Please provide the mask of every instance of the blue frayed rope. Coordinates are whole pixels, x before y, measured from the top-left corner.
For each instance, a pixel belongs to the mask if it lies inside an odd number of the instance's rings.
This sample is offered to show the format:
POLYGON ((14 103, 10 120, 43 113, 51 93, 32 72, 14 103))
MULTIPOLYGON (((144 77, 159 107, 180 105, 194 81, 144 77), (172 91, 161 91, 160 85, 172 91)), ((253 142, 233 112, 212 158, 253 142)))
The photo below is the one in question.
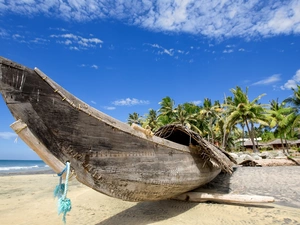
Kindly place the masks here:
POLYGON ((64 192, 65 188, 65 184, 63 183, 62 182, 62 176, 60 176, 60 180, 58 185, 55 187, 54 191, 53 195, 54 193, 54 198, 56 198, 57 196, 58 199, 61 198, 64 192))
POLYGON ((70 162, 68 162, 67 161, 66 166, 62 172, 58 174, 57 174, 60 178, 59 183, 55 188, 54 193, 54 197, 57 197, 58 199, 58 215, 63 214, 63 218, 62 219, 65 224, 66 222, 66 216, 67 212, 70 212, 72 207, 71 208, 71 203, 70 199, 67 198, 68 182, 69 177, 70 173, 70 162), (65 183, 62 183, 62 176, 66 171, 66 178, 65 183))

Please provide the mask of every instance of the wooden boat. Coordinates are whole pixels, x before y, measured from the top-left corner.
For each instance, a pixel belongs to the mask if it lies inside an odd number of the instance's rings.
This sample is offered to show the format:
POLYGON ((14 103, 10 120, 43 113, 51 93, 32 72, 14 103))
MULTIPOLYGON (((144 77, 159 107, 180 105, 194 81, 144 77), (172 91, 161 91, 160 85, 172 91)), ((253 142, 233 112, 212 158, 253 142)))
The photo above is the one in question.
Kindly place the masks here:
POLYGON ((6 104, 14 117, 17 121, 11 126, 22 139, 56 172, 60 172, 63 168, 66 161, 70 161, 72 170, 79 182, 107 195, 129 201, 138 201, 167 199, 189 191, 209 182, 217 176, 221 170, 231 172, 232 163, 222 150, 204 140, 196 134, 183 127, 171 125, 161 128, 157 133, 161 138, 148 132, 142 132, 140 126, 136 129, 109 116, 91 107, 65 90, 38 69, 31 69, 4 58, 0 57, 0 89, 6 104))

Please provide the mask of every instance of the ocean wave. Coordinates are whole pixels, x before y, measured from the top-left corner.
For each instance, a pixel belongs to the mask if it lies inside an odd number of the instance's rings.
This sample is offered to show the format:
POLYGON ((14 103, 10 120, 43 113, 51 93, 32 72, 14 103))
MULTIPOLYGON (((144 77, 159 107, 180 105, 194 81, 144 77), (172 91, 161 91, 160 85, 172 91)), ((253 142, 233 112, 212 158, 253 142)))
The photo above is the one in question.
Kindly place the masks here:
POLYGON ((15 170, 23 170, 30 169, 39 168, 39 166, 37 165, 33 165, 35 166, 18 166, 4 167, 0 167, 0 171, 4 171, 15 170))

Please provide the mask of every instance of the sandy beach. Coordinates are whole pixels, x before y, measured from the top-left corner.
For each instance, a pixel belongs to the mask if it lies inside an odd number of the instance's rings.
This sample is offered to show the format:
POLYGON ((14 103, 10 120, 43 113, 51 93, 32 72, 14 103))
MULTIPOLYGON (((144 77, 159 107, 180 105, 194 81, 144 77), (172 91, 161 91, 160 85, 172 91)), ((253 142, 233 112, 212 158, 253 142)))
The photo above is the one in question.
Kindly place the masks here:
MULTIPOLYGON (((292 166, 287 167, 276 167, 246 168, 238 169, 234 176, 238 176, 241 183, 230 183, 230 188, 234 188, 235 193, 247 193, 271 196, 275 197, 277 201, 276 203, 249 205, 237 205, 210 203, 196 203, 184 202, 173 200, 168 200, 153 202, 127 202, 109 197, 101 194, 81 184, 74 179, 70 181, 68 196, 72 202, 72 208, 71 212, 67 214, 67 224, 83 224, 104 225, 127 224, 133 225, 148 224, 162 224, 166 225, 189 224, 282 224, 300 224, 300 206, 299 202, 300 190, 300 167, 292 166)), ((28 175, 16 175, 0 176, 0 225, 44 225, 63 224, 62 217, 57 215, 57 202, 53 197, 53 191, 58 182, 58 177, 53 174, 32 174, 28 175)))

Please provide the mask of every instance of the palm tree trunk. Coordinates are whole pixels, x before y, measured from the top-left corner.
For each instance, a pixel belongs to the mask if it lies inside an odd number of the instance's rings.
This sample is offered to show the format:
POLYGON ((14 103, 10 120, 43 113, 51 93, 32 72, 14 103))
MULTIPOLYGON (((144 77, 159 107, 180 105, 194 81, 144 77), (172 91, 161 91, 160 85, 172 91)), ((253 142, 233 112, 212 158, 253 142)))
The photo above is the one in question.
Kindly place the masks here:
POLYGON ((212 123, 210 120, 210 124, 211 138, 211 143, 214 144, 214 139, 213 128, 212 123))
POLYGON ((284 154, 286 154, 285 151, 283 140, 282 135, 280 135, 280 138, 282 146, 282 150, 284 154))
POLYGON ((251 127, 253 134, 256 145, 256 148, 259 149, 257 137, 254 126, 254 125, 251 121, 251 127))
POLYGON ((253 134, 250 129, 249 125, 246 119, 245 118, 245 123, 248 130, 251 141, 253 145, 253 152, 257 153, 255 152, 257 152, 256 145, 254 139, 253 134))
POLYGON ((226 141, 226 131, 227 130, 223 131, 223 137, 222 144, 222 148, 225 149, 226 141))
POLYGON ((223 136, 222 147, 225 151, 226 150, 226 146, 229 133, 227 135, 226 130, 227 130, 226 127, 223 127, 223 136))
POLYGON ((243 152, 245 148, 244 141, 245 134, 244 127, 245 127, 244 123, 240 124, 242 125, 242 135, 243 149, 242 148, 243 152))
POLYGON ((226 150, 227 142, 229 135, 229 133, 225 133, 225 137, 224 135, 225 141, 223 142, 224 146, 223 144, 223 149, 226 150))
POLYGON ((285 142, 286 146, 286 151, 289 156, 289 147, 287 142, 286 133, 284 133, 285 142))

